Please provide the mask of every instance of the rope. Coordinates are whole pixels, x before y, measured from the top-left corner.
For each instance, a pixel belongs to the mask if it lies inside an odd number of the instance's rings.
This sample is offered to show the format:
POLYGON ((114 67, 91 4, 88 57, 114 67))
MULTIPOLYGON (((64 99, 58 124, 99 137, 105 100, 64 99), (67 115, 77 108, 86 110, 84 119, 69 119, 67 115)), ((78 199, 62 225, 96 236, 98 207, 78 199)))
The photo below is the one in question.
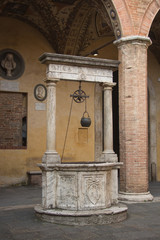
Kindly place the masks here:
POLYGON ((87 112, 87 99, 85 97, 85 112, 87 112))
POLYGON ((69 126, 71 117, 71 114, 73 102, 73 96, 72 99, 70 109, 68 121, 66 132, 64 143, 62 154, 61 162, 63 159, 65 148, 67 138, 69 126))

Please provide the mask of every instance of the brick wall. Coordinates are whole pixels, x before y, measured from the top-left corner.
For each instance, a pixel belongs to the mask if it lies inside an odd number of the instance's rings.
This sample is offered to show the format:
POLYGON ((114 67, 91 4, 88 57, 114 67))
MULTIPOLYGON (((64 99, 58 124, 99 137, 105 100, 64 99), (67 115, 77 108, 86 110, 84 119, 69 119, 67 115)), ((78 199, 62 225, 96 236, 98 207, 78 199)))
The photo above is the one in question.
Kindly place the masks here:
POLYGON ((25 99, 25 95, 21 93, 1 92, 0 93, 0 148, 2 149, 6 148, 7 149, 18 148, 22 148, 22 119, 26 114, 26 104, 24 100, 25 99))

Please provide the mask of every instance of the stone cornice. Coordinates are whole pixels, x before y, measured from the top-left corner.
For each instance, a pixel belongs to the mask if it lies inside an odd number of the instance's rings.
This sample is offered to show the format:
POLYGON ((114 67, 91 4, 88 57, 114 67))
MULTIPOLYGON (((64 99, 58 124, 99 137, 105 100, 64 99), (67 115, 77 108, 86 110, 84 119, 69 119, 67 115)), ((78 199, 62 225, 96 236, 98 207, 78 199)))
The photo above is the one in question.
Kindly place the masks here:
POLYGON ((39 61, 43 64, 58 64, 62 65, 79 66, 90 67, 94 68, 95 67, 99 68, 112 69, 117 69, 119 64, 119 61, 115 60, 106 59, 94 58, 78 56, 61 54, 51 53, 44 53, 44 54, 40 56, 39 61))

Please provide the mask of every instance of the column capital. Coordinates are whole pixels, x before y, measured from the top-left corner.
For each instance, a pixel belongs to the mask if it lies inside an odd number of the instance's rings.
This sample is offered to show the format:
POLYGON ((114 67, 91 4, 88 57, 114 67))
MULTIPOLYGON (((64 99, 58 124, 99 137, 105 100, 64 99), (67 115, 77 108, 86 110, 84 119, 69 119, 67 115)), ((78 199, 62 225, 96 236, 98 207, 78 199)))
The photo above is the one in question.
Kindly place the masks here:
POLYGON ((133 44, 146 45, 146 47, 149 47, 152 43, 151 39, 148 37, 136 35, 134 36, 129 36, 123 37, 118 40, 114 41, 114 44, 118 46, 119 47, 123 46, 121 45, 129 44, 133 44))
POLYGON ((44 79, 44 83, 45 81, 47 85, 50 85, 55 84, 60 81, 60 79, 52 78, 50 78, 48 77, 44 79))
POLYGON ((113 87, 116 86, 116 83, 110 82, 105 82, 107 83, 103 83, 102 86, 104 90, 112 90, 113 87))

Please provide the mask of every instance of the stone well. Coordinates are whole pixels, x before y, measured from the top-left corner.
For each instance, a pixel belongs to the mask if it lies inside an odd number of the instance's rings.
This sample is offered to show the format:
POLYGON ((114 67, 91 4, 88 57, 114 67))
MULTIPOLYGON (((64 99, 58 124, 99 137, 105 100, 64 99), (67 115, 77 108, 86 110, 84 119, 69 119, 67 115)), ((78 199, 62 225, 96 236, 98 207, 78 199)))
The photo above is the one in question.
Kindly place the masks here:
POLYGON ((48 98, 47 99, 47 144, 46 151, 42 159, 42 164, 38 164, 42 171, 42 204, 35 207, 36 214, 42 219, 49 222, 72 225, 107 224, 124 220, 127 216, 127 207, 118 203, 118 170, 122 163, 117 162, 117 156, 113 150, 113 138, 112 115, 112 88, 114 85, 112 77, 113 70, 117 68, 118 64, 118 61, 64 55, 45 53, 40 58, 40 62, 47 64, 46 78, 48 98), (56 123, 55 119, 56 113, 56 82, 61 80, 97 82, 103 84, 104 94, 104 149, 97 162, 89 162, 73 163, 62 163, 59 155, 56 150, 56 123))

